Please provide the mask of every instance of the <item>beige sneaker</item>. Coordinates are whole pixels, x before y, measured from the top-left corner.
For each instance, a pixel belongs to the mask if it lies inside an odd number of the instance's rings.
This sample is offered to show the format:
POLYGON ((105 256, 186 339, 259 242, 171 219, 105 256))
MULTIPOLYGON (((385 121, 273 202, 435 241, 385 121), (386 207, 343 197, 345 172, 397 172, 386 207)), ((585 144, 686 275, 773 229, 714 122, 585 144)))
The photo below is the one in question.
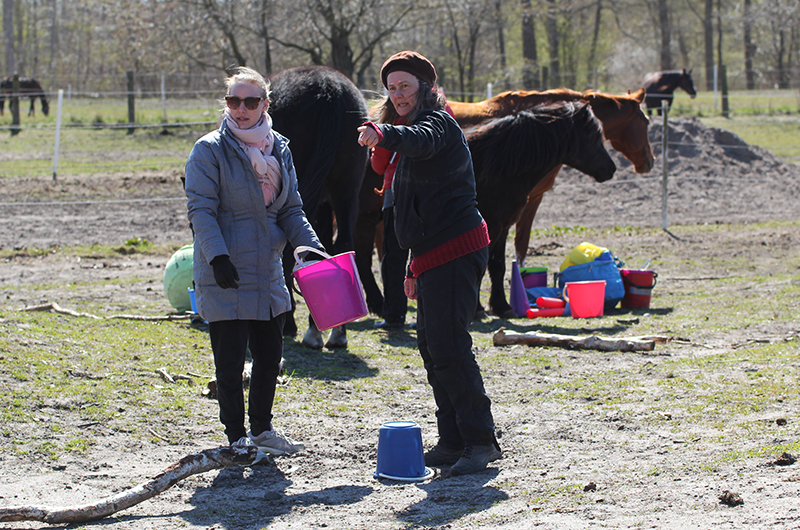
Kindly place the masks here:
POLYGON ((305 450, 304 444, 293 440, 280 431, 274 428, 271 430, 265 431, 256 436, 250 430, 247 434, 248 438, 256 445, 259 450, 274 455, 293 454, 305 450))

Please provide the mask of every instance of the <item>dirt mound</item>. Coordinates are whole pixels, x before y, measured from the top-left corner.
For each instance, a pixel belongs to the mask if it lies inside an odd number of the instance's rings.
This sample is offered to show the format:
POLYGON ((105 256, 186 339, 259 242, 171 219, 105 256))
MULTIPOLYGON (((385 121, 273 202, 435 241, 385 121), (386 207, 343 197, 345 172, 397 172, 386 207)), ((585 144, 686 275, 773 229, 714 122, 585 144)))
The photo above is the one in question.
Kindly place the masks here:
MULTIPOLYGON (((785 163, 764 149, 750 145, 728 130, 706 127, 696 118, 671 119, 668 130, 667 225, 681 224, 757 222, 793 219, 797 214, 785 204, 800 197, 800 167, 785 163)), ((654 169, 646 175, 636 174, 629 162, 616 152, 611 153, 619 167, 613 181, 598 184, 574 170, 565 168, 558 177, 554 189, 545 195, 533 227, 556 225, 613 226, 660 226, 662 221, 663 175, 662 141, 663 125, 654 119, 649 128, 649 136, 656 160, 654 169)))

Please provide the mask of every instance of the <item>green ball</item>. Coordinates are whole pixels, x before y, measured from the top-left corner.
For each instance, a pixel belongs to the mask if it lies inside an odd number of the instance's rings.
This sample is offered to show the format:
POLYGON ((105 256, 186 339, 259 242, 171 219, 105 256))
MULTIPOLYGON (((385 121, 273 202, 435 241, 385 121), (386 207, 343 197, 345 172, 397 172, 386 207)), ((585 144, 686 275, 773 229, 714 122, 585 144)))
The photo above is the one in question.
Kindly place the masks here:
POLYGON ((164 291, 169 302, 177 310, 183 312, 191 310, 191 303, 188 289, 192 288, 193 274, 193 245, 189 244, 184 246, 174 253, 166 264, 163 281, 164 291))

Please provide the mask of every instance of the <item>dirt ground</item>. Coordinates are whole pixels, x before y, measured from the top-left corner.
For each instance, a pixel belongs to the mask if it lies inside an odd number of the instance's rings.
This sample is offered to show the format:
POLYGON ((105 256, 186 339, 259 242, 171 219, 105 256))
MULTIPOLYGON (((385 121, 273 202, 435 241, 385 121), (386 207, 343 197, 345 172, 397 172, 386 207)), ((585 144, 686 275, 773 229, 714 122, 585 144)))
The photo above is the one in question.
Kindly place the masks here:
MULTIPOLYGON (((416 528, 532 528, 553 529, 640 528, 800 528, 800 468, 740 460, 708 473, 703 464, 728 447, 691 443, 705 434, 644 427, 635 409, 628 416, 604 417, 579 402, 571 406, 539 399, 531 410, 520 395, 532 396, 543 381, 522 381, 511 366, 482 366, 493 402, 505 457, 477 475, 407 484, 373 479, 379 416, 358 419, 376 429, 349 429, 333 418, 323 425, 297 424, 309 451, 262 466, 232 468, 190 477, 161 495, 86 528, 178 529, 334 528, 363 529, 416 528), (586 502, 567 506, 547 501, 554 486, 584 489, 586 502), (746 502, 734 507, 719 502, 724 490, 740 493, 746 502), (667 470, 656 474, 634 471, 643 467, 667 470), (463 515, 464 505, 473 507, 472 514, 463 515)), ((7 179, 0 180, 0 250, 15 250, 101 243, 117 245, 134 238, 179 245, 190 242, 179 175, 149 175, 7 179)), ((706 128, 693 118, 672 121, 667 208, 667 225, 726 224, 797 220, 800 195, 800 167, 784 164, 765 151, 746 145, 729 132, 706 128)), ((0 453, 0 506, 39 504, 61 506, 87 503, 134 486, 184 456, 217 445, 220 433, 202 426, 185 445, 131 444, 121 433, 109 434, 108 444, 93 447, 87 455, 52 465, 0 453)), ((662 226, 661 127, 651 124, 651 141, 658 161, 650 175, 639 175, 619 156, 617 176, 602 185, 572 171, 562 171, 555 188, 545 196, 533 228, 581 226, 589 227, 662 226)), ((152 277, 153 289, 145 294, 116 289, 111 297, 103 286, 89 287, 80 297, 108 297, 110 312, 160 296, 161 264, 146 256, 135 255, 95 260, 43 256, 29 257, 19 254, 0 264, 0 287, 17 286, 2 291, 4 310, 57 301, 67 307, 77 294, 59 284, 108 278, 152 277)), ((596 354, 595 365, 608 370, 642 370, 664 358, 704 355, 755 339, 797 338, 800 324, 760 322, 738 332, 688 331, 689 342, 665 346, 653 354, 596 354)), ((715 253, 744 252, 761 245, 797 259, 800 235, 790 228, 764 228, 740 234, 731 228, 705 234, 701 241, 689 242, 705 263, 713 263, 715 253)), ((434 417, 421 368, 418 385, 398 401, 397 416, 419 418, 425 425, 426 443, 434 441, 434 417)), ((670 235, 658 232, 633 244, 624 230, 610 231, 601 243, 610 248, 640 248, 635 260, 672 251, 670 235)), ((783 410, 770 411, 764 421, 790 417, 786 429, 765 436, 775 443, 797 443, 797 401, 794 395, 783 410)), ((565 349, 562 369, 550 377, 566 381, 590 368, 565 349)), ((660 273, 664 278, 702 275, 697 258, 660 273)), ((197 407, 210 418, 216 417, 216 402, 198 398, 197 407)), ((332 399, 347 399, 352 387, 332 384, 332 399)), ((0 523, 0 528, 53 528, 42 523, 0 523)), ((495 319, 480 323, 476 334, 499 328, 503 322, 495 319)), ((477 348, 478 359, 494 354, 495 346, 477 348)), ((546 241, 531 240, 531 247, 547 255, 546 241)), ((550 257, 567 253, 568 247, 552 250, 550 257)), ((413 343, 413 331, 404 340, 413 343)))

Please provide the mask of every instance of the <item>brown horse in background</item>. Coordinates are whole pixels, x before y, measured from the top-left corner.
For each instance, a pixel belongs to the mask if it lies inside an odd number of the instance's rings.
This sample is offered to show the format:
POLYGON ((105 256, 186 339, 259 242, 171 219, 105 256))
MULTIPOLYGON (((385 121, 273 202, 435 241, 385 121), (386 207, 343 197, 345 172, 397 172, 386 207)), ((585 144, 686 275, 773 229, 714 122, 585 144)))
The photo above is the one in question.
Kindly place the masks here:
MULTIPOLYGON (((640 107, 646 94, 643 88, 633 94, 613 95, 592 91, 580 92, 565 88, 543 91, 507 91, 487 100, 475 103, 449 102, 457 121, 463 128, 480 123, 491 118, 509 115, 541 104, 562 101, 586 101, 602 126, 604 136, 615 150, 632 162, 637 173, 647 173, 652 169, 654 160, 647 132, 649 120, 640 107)), ((527 203, 516 224, 515 247, 517 262, 521 267, 527 254, 532 224, 544 193, 552 188, 561 166, 557 166, 529 193, 527 203)))
POLYGON ((691 70, 681 69, 683 70, 675 70, 655 72, 646 74, 641 85, 646 92, 645 105, 648 114, 655 109, 658 115, 662 115, 662 101, 666 101, 668 110, 671 108, 674 98, 673 92, 678 88, 683 89, 692 98, 696 98, 696 89, 691 74, 691 70))

